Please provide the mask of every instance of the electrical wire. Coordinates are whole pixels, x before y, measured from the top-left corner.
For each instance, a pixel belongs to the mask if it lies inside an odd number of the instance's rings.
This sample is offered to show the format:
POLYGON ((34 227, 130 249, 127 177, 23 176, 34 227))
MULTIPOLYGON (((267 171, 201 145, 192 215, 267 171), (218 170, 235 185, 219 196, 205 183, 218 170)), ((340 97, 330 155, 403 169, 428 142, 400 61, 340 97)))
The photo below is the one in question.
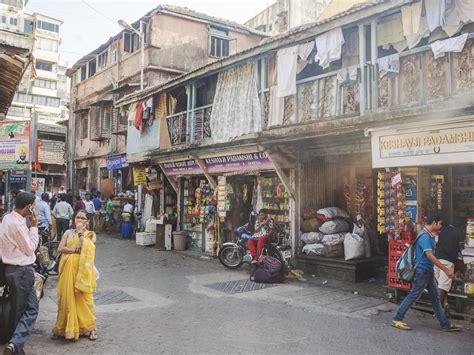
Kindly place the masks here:
POLYGON ((117 22, 106 15, 102 12, 98 10, 91 5, 87 2, 84 0, 82 0, 82 4, 83 3, 95 12, 97 13, 106 19, 116 24, 117 22))

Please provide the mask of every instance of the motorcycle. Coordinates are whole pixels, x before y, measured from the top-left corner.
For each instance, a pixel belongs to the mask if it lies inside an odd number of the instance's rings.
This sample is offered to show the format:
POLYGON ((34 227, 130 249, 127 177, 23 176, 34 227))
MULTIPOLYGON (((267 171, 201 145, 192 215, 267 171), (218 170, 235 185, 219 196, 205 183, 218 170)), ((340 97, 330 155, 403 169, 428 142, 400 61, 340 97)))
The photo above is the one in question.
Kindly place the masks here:
MULTIPOLYGON (((230 269, 236 269, 242 266, 244 263, 251 264, 252 258, 247 243, 248 239, 236 233, 236 241, 223 243, 219 250, 218 257, 222 265, 230 269)), ((266 242, 262 251, 262 255, 271 256, 279 260, 284 268, 289 268, 291 261, 291 247, 288 245, 282 245, 282 243, 286 238, 286 233, 282 225, 276 224, 274 232, 266 242)))

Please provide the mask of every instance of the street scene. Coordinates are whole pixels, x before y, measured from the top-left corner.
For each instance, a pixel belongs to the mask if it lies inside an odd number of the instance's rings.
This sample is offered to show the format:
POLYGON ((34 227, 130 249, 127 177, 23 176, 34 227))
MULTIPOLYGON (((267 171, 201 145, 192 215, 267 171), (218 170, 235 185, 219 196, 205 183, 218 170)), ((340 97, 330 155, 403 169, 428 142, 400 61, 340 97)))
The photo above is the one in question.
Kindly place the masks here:
POLYGON ((261 0, 221 1, 174 0, 164 5, 151 0, 0 0, 0 351, 4 354, 223 354, 341 354, 424 353, 474 354, 474 40, 474 0, 261 0))

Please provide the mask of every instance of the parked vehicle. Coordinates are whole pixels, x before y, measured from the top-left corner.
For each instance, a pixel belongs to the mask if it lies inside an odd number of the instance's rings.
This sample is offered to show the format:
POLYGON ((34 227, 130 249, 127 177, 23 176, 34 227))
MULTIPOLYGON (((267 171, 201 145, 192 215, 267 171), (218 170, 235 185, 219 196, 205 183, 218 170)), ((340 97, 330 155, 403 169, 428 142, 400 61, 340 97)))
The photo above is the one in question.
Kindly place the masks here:
MULTIPOLYGON (((230 269, 235 269, 241 267, 244 263, 251 264, 252 258, 248 249, 247 243, 248 239, 244 238, 236 234, 236 242, 226 242, 221 246, 218 254, 219 260, 224 266, 230 269)), ((283 241, 286 239, 285 232, 282 226, 276 223, 274 232, 267 241, 262 251, 263 255, 271 256, 279 260, 284 267, 288 267, 290 264, 291 253, 290 251, 291 247, 282 245, 283 241)))

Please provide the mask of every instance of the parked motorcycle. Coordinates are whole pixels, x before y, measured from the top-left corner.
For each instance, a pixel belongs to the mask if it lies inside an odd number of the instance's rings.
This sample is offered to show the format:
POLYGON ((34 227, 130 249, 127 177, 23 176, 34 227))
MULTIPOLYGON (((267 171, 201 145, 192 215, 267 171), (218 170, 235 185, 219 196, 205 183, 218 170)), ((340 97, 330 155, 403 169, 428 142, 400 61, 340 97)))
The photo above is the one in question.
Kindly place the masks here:
MULTIPOLYGON (((251 264, 252 258, 247 243, 248 239, 244 238, 240 235, 236 234, 236 242, 226 242, 221 247, 218 254, 219 260, 221 264, 230 269, 235 269, 241 267, 244 263, 251 264)), ((276 224, 275 229, 271 237, 266 242, 262 251, 262 254, 274 257, 278 260, 286 267, 290 266, 291 252, 291 247, 288 245, 281 245, 282 241, 286 239, 284 228, 280 225, 276 224)))

